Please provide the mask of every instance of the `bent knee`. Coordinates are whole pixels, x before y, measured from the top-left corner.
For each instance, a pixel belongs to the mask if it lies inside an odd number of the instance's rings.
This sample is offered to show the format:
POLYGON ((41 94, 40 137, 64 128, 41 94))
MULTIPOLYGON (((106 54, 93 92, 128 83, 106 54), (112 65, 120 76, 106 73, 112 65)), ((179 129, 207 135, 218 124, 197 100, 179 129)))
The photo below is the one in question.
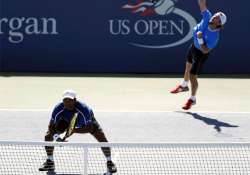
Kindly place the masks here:
POLYGON ((190 79, 195 79, 193 80, 197 79, 198 75, 196 74, 194 74, 190 72, 190 79))
POLYGON ((53 133, 48 131, 45 136, 45 141, 53 141, 53 133))

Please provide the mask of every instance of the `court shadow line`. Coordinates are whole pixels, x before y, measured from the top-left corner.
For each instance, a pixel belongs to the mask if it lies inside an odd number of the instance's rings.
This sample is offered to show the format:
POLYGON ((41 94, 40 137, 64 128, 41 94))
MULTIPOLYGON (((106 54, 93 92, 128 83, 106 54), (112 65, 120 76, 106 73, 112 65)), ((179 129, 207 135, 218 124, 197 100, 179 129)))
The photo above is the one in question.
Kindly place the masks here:
POLYGON ((205 123, 205 124, 214 126, 214 129, 217 130, 215 131, 219 133, 223 130, 220 128, 224 127, 233 128, 240 127, 237 125, 235 125, 228 123, 215 119, 207 117, 205 117, 197 113, 187 112, 180 112, 183 113, 190 115, 195 119, 199 120, 205 123))

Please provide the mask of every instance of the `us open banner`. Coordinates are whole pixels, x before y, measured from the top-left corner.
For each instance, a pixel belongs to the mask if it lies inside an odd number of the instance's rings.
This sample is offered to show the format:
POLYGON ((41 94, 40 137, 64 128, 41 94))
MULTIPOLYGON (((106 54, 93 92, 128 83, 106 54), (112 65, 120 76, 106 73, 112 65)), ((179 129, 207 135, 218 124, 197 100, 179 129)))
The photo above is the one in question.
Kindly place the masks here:
MULTIPOLYGON (((201 20, 201 16, 198 5, 197 0, 192 1, 174 0, 160 0, 157 2, 153 2, 145 0, 131 0, 109 1, 94 0, 90 1, 78 0, 71 1, 63 0, 55 0, 51 1, 47 0, 27 0, 23 1, 13 0, 0 0, 0 71, 29 72, 83 72, 100 73, 104 72, 113 73, 183 73, 186 57, 187 50, 192 41, 193 27, 201 20)), ((226 13, 228 17, 228 22, 221 34, 220 40, 218 45, 212 52, 204 68, 204 73, 250 73, 250 59, 248 39, 248 34, 250 30, 250 14, 248 10, 250 2, 246 1, 213 1, 207 0, 208 7, 213 12, 222 11, 226 13)))

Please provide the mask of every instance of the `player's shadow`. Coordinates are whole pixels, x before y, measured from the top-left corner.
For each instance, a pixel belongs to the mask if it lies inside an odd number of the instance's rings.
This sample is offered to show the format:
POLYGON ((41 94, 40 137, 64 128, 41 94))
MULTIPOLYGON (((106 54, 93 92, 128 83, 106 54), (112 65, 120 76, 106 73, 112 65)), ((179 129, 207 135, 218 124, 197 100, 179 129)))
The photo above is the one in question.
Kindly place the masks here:
POLYGON ((189 112, 185 112, 185 113, 190 115, 194 117, 195 119, 203 121, 205 124, 209 125, 213 125, 215 130, 219 133, 221 132, 221 127, 240 127, 237 125, 233 125, 225 122, 219 121, 219 120, 206 117, 200 115, 196 113, 189 112))

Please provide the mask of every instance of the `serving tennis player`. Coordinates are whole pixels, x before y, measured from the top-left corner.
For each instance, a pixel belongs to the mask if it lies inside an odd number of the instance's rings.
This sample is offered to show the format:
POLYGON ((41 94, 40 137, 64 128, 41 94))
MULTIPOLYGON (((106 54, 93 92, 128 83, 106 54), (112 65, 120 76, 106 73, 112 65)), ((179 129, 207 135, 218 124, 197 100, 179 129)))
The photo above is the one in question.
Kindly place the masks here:
MULTIPOLYGON (((96 120, 93 113, 92 109, 85 104, 77 100, 75 91, 71 90, 66 90, 63 94, 63 98, 61 102, 54 108, 50 122, 48 128, 48 130, 45 136, 45 141, 54 141, 52 140, 60 141, 64 141, 68 137, 70 137, 74 133, 89 133, 93 136, 100 142, 108 142, 102 129, 99 124, 96 120), (68 133, 71 126, 72 132, 68 135, 62 139, 61 140, 60 134, 66 132, 68 133)), ((45 148, 47 155, 47 159, 43 165, 39 169, 39 171, 55 171, 55 165, 54 161, 53 156, 54 147, 46 146, 45 148)), ((103 147, 102 150, 107 160, 107 169, 108 173, 114 173, 118 170, 115 165, 111 159, 111 149, 108 147, 103 147)))
POLYGON ((219 40, 220 33, 223 27, 226 23, 227 19, 226 15, 222 12, 218 12, 213 15, 212 16, 211 12, 207 9, 206 0, 198 0, 202 16, 201 22, 194 27, 193 36, 193 42, 190 47, 187 53, 186 70, 185 68, 184 78, 183 82, 170 92, 173 93, 177 93, 187 91, 189 90, 188 85, 189 79, 191 84, 191 96, 183 107, 184 110, 189 110, 192 106, 196 104, 196 95, 198 87, 198 82, 197 78, 200 73, 202 66, 207 59, 211 50, 215 48, 219 40))

